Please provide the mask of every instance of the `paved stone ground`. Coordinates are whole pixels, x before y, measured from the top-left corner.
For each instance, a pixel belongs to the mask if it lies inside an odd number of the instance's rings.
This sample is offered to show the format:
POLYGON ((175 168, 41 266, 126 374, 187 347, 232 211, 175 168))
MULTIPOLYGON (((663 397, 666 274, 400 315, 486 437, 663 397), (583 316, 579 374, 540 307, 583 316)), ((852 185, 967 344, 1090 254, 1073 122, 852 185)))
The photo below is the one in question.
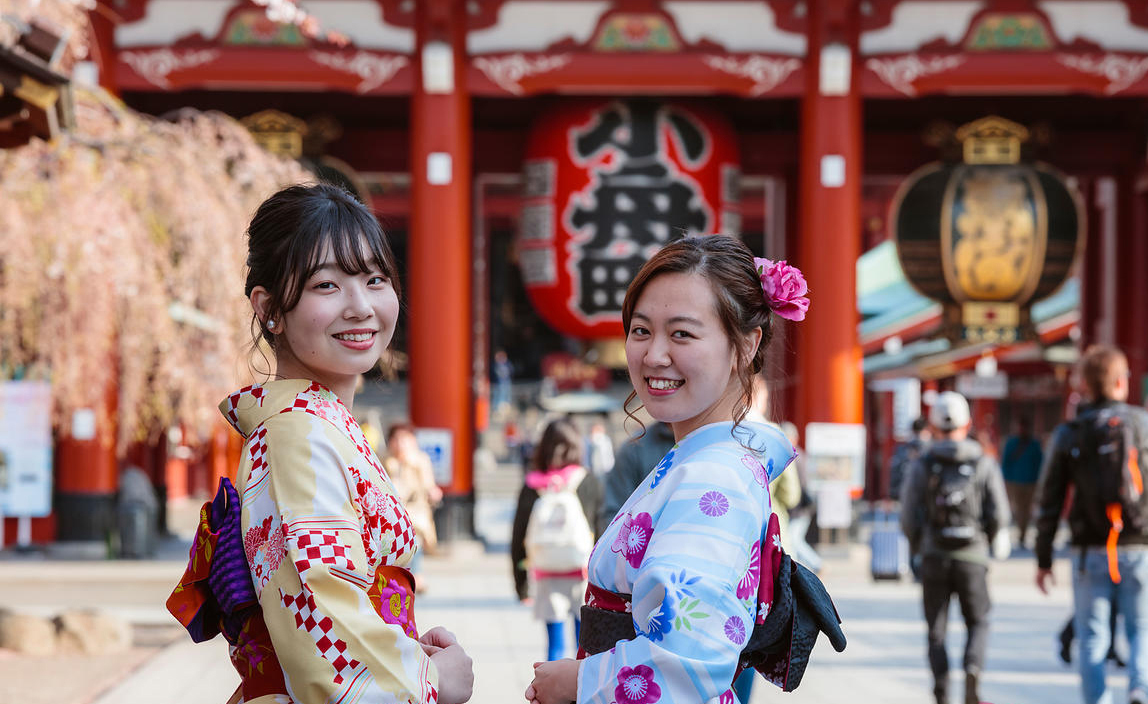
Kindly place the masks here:
MULTIPOLYGON (((172 624, 161 604, 184 565, 176 559, 141 562, 62 562, 39 559, 0 560, 0 603, 21 612, 49 614, 66 607, 97 607, 136 623, 137 647, 125 654, 88 657, 32 658, 11 653, 0 655, 0 702, 127 704, 144 703, 194 704, 224 702, 237 683, 221 640, 195 646, 172 624)), ((820 642, 801 688, 783 699, 812 704, 850 702, 893 704, 930 701, 930 684, 924 657, 924 629, 917 585, 906 583, 872 583, 867 575, 867 550, 860 545, 828 558, 824 578, 839 607, 850 643, 844 654, 837 654, 820 642)), ((476 662, 476 704, 514 704, 529 682, 530 664, 544 652, 542 627, 532 619, 529 609, 514 600, 507 553, 498 550, 486 551, 479 542, 458 543, 449 554, 425 560, 429 589, 418 604, 420 626, 443 624, 455 631, 476 662)), ((1057 564, 1061 583, 1050 597, 1039 596, 1031 582, 1034 566, 1030 555, 995 564, 991 573, 994 612, 983 698, 995 704, 1069 704, 1079 701, 1076 673, 1055 659, 1054 636, 1070 609, 1065 561, 1057 564)), ((478 520, 492 546, 503 544, 511 505, 509 499, 480 502, 478 520)), ((751 704, 776 701, 783 694, 759 680, 751 704)), ((959 664, 964 633, 952 627, 949 654, 959 664)), ((1112 676, 1121 702, 1123 676, 1112 676)), ((954 604, 953 623, 960 622, 954 604)))

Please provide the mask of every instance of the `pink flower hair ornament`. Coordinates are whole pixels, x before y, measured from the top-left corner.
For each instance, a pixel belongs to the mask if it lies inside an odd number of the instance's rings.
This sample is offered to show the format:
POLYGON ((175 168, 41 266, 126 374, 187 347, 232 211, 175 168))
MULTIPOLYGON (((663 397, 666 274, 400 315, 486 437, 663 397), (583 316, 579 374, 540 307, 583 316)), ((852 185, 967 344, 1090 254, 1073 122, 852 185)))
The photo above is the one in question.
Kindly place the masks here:
POLYGON ((770 309, 782 318, 793 321, 801 321, 805 319, 810 303, 807 296, 808 290, 807 283, 800 269, 790 265, 784 260, 776 262, 769 259, 754 257, 754 266, 759 276, 765 300, 770 309))

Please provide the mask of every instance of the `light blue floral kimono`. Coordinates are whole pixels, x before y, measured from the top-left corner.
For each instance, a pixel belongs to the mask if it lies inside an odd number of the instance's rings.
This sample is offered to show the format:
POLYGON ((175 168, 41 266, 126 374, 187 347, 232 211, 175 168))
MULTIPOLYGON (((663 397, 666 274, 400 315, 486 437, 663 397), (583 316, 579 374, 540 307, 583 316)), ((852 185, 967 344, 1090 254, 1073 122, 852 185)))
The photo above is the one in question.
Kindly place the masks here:
POLYGON ((596 545, 589 563, 590 584, 612 592, 632 595, 632 611, 637 637, 582 661, 578 683, 578 704, 695 704, 706 702, 730 704, 736 700, 731 688, 741 651, 759 614, 768 613, 769 604, 757 604, 761 543, 765 538, 771 510, 768 484, 791 462, 795 451, 780 431, 766 425, 743 421, 732 435, 733 422, 715 423, 696 429, 676 444, 628 499, 596 545))

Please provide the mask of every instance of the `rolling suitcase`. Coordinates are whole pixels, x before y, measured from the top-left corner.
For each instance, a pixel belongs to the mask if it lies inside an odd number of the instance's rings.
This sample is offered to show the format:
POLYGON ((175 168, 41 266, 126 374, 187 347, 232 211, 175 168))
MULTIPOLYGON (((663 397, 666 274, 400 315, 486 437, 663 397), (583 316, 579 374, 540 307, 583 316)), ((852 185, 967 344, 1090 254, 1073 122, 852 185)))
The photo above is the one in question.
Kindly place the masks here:
POLYGON ((883 512, 875 520, 870 537, 871 559, 871 573, 874 581, 890 580, 897 581, 910 572, 909 542, 902 532, 896 515, 891 512, 883 512))

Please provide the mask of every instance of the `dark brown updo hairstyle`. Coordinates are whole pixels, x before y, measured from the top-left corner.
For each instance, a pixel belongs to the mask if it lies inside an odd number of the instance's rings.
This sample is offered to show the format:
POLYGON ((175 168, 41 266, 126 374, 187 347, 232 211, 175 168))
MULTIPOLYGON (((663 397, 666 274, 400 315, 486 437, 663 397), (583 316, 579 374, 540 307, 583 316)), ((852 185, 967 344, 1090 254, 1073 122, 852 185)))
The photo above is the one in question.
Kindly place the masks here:
MULTIPOLYGON (((372 213, 352 195, 338 186, 326 183, 293 185, 278 191, 259 206, 248 227, 248 250, 245 295, 249 297, 256 286, 263 286, 271 295, 265 319, 278 320, 298 304, 307 281, 323 263, 321 259, 328 251, 332 252, 337 265, 348 275, 365 274, 374 270, 386 277, 398 296, 400 291, 394 258, 382 228, 372 213)), ((253 313, 252 324, 253 342, 257 348, 260 337, 274 348, 275 337, 253 313)))
POLYGON ((555 419, 547 425, 535 450, 534 459, 534 465, 536 469, 544 471, 559 469, 572 464, 581 464, 583 455, 583 441, 581 435, 571 420, 563 419, 555 419))
MULTIPOLYGON (((743 420, 752 404, 754 377, 763 370, 766 349, 773 333, 771 309, 766 304, 760 279, 755 269, 752 251, 739 239, 727 234, 689 236, 673 241, 660 250, 643 265, 627 289, 622 308, 622 317, 625 333, 629 335, 631 319, 637 302, 649 282, 661 274, 678 273, 697 274, 708 280, 716 302, 716 312, 728 340, 733 344, 756 327, 762 329, 762 339, 751 357, 739 353, 736 373, 742 389, 742 394, 734 410, 735 425, 743 420)), ((627 407, 638 395, 632 390, 624 405, 627 416, 642 425, 627 407)))

